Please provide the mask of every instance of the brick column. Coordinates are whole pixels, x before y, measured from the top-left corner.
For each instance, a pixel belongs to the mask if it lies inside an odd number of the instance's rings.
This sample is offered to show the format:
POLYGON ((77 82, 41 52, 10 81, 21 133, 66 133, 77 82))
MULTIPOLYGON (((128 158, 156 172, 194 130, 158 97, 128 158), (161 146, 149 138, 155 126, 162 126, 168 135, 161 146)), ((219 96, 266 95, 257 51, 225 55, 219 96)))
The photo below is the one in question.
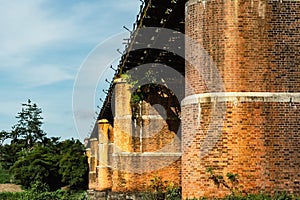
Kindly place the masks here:
POLYGON ((205 170, 212 167, 217 175, 222 175, 226 181, 226 173, 238 173, 240 190, 252 193, 282 191, 299 194, 300 188, 299 179, 300 163, 299 156, 300 150, 299 146, 300 88, 300 45, 299 34, 300 1, 232 1, 228 0, 220 1, 207 1, 189 0, 186 6, 186 35, 197 41, 201 48, 191 44, 186 44, 186 59, 193 62, 186 64, 186 78, 187 82, 186 97, 182 104, 183 155, 182 160, 182 178, 183 198, 205 197, 222 197, 231 192, 224 187, 217 187, 209 177, 205 170))
POLYGON ((120 78, 115 80, 114 101, 114 111, 115 109, 114 118, 114 133, 115 153, 120 152, 131 152, 132 150, 132 115, 130 104, 131 93, 130 89, 130 85, 123 79, 120 78))
POLYGON ((97 177, 98 185, 97 190, 103 191, 104 190, 108 190, 112 188, 112 174, 111 163, 108 161, 112 159, 108 157, 112 156, 109 152, 110 141, 109 138, 112 137, 111 126, 108 121, 109 120, 103 119, 102 119, 98 121, 98 125, 99 135, 98 133, 99 139, 98 137, 99 143, 99 164, 97 167, 97 177))
POLYGON ((112 190, 115 192, 120 192, 128 190, 128 181, 135 181, 127 171, 121 170, 124 166, 129 170, 132 164, 128 161, 124 161, 122 154, 129 154, 132 150, 132 115, 130 103, 131 93, 130 89, 132 88, 130 86, 124 79, 120 78, 115 80, 114 99, 113 103, 114 107, 114 151, 112 160, 113 164, 113 174, 112 179, 113 183, 112 190))
MULTIPOLYGON (((122 79, 115 80, 115 90, 114 103, 115 107, 114 126, 114 137, 115 151, 113 155, 113 175, 112 180, 113 184, 112 189, 113 192, 122 192, 145 191, 150 183, 150 180, 156 175, 163 177, 167 181, 172 182, 176 185, 180 185, 180 148, 179 141, 176 134, 178 127, 173 123, 178 122, 174 118, 169 119, 166 115, 171 111, 166 111, 165 115, 157 110, 148 103, 144 101, 140 108, 140 112, 143 123, 139 124, 143 127, 137 127, 132 120, 132 116, 130 104, 131 93, 130 92, 130 86, 122 79)), ((169 102, 164 98, 159 98, 157 94, 156 96, 151 96, 152 101, 156 99, 155 104, 163 104, 169 102)))
POLYGON ((97 138, 90 138, 90 159, 89 168, 90 166, 89 173, 89 189, 94 190, 92 189, 97 189, 97 177, 96 170, 99 162, 98 157, 99 154, 98 149, 98 142, 97 138))

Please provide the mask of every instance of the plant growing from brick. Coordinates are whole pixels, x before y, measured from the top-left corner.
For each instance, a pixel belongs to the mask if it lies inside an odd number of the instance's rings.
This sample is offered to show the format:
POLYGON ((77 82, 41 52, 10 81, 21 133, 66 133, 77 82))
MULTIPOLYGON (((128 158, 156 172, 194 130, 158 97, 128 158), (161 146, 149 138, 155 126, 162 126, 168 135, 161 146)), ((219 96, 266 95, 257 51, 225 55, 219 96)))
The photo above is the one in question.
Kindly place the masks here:
POLYGON ((150 183, 149 188, 151 192, 160 193, 165 192, 167 183, 167 181, 163 181, 162 178, 163 177, 155 176, 154 177, 150 179, 150 183))
POLYGON ((216 175, 213 170, 212 168, 208 168, 207 167, 206 172, 209 173, 209 179, 213 181, 216 186, 218 187, 222 186, 230 190, 231 194, 235 196, 235 195, 239 195, 242 194, 242 191, 240 191, 238 183, 239 183, 238 178, 238 174, 228 173, 227 172, 226 176, 228 180, 226 181, 222 175, 216 175))

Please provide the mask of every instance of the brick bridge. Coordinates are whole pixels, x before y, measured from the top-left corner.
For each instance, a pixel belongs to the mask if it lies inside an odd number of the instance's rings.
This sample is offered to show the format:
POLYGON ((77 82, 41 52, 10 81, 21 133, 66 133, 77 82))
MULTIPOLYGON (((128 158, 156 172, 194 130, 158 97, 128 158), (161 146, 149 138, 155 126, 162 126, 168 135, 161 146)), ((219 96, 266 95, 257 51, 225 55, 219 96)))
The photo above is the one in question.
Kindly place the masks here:
POLYGON ((87 142, 87 153, 89 161, 89 189, 97 191, 128 192, 144 191, 148 186, 150 179, 155 175, 182 188, 183 198, 204 197, 222 197, 230 192, 224 187, 217 187, 208 177, 207 169, 212 168, 216 174, 226 177, 227 173, 238 174, 240 189, 245 192, 257 193, 262 191, 266 192, 285 191, 296 194, 300 193, 300 75, 300 1, 292 0, 251 0, 247 1, 229 0, 218 1, 214 0, 145 0, 142 4, 125 51, 122 57, 93 131, 87 142), (146 84, 138 84, 135 80, 147 79, 146 84), (167 34, 161 33, 162 28, 173 30, 167 34), (162 65, 177 72, 168 73, 162 65), (157 27, 144 31, 140 28, 157 27))

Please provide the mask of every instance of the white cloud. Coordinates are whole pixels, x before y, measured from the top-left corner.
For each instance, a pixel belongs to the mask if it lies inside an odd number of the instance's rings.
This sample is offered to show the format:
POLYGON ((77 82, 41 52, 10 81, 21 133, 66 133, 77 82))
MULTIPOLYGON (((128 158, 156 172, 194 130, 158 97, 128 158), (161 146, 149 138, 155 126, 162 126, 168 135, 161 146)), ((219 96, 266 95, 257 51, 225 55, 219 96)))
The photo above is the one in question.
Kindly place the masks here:
POLYGON ((63 64, 58 65, 57 63, 49 64, 49 58, 56 53, 52 52, 47 55, 47 49, 51 48, 52 45, 60 46, 77 39, 81 37, 83 32, 75 19, 79 17, 71 14, 63 18, 62 18, 52 10, 45 7, 46 0, 15 0, 13 1, 0 1, 0 25, 1 29, 0 34, 0 70, 5 72, 15 79, 17 83, 23 82, 24 86, 33 86, 46 85, 65 80, 69 80, 75 78, 64 67, 63 63, 67 65, 69 64, 62 61, 58 61, 63 64), (41 58, 41 56, 46 56, 47 59, 41 58), (40 58, 35 57, 38 54, 40 58))
MULTIPOLYGON (((13 0, 11 1, 0 1, 0 25, 1 29, 0 34, 0 70, 12 71, 14 74, 16 69, 20 72, 25 72, 25 75, 31 74, 39 75, 35 71, 38 67, 31 67, 38 65, 50 65, 45 61, 41 62, 42 58, 38 58, 35 56, 49 56, 47 55, 39 55, 44 53, 48 50, 55 51, 55 48, 61 51, 66 51, 79 44, 88 43, 92 42, 96 44, 107 37, 112 33, 108 30, 111 26, 115 26, 114 22, 118 20, 119 12, 124 12, 135 9, 137 4, 135 1, 123 1, 123 0, 111 2, 103 1, 78 2, 71 4, 66 4, 60 3, 63 8, 57 9, 53 8, 56 1, 46 0, 13 0), (54 50, 50 48, 54 46, 54 50), (35 60, 39 59, 39 63, 35 60)), ((37 76, 32 77, 32 82, 36 82, 41 81, 42 85, 71 78, 64 70, 57 67, 43 66, 38 68, 38 71, 50 71, 49 78, 43 79, 37 76)), ((56 53, 51 51, 49 57, 56 53)), ((28 82, 28 78, 24 78, 25 81, 28 82)), ((77 62, 77 67, 81 64, 77 62)), ((120 29, 124 31, 121 25, 120 29)))
POLYGON ((93 37, 100 38, 99 31, 106 32, 103 30, 109 28, 115 20, 121 20, 117 17, 120 12, 124 12, 136 9, 136 2, 132 0, 130 1, 116 1, 99 3, 99 1, 91 2, 81 2, 72 4, 72 8, 63 13, 54 9, 47 8, 45 5, 51 4, 49 0, 14 0, 10 1, 0 1, 0 25, 1 29, 0 34, 0 59, 4 55, 24 54, 52 44, 56 42, 80 40, 89 40, 93 37))
MULTIPOLYGON (((35 99, 38 104, 42 101, 45 112, 45 125, 48 120, 59 133, 64 121, 68 121, 65 125, 69 127, 73 126, 70 122, 72 118, 71 111, 71 100, 67 101, 62 101, 62 99, 71 98, 72 89, 69 82, 60 82, 67 80, 74 80, 75 74, 84 58, 93 47, 111 35, 124 31, 123 24, 130 28, 138 13, 139 1, 133 0, 118 0, 112 1, 102 0, 80 1, 42 0, 0 0, 0 84, 1 94, 0 98, 2 102, 0 112, 1 116, 5 119, 0 119, 1 122, 6 121, 5 116, 9 116, 13 119, 20 106, 19 101, 26 101, 27 98, 35 99), (69 108, 64 110, 70 114, 62 113, 63 108, 69 108), (58 96, 58 94, 69 94, 65 96, 58 96), (46 85, 50 87, 37 87, 46 85), (60 108, 56 105, 62 104, 60 108), (60 83, 55 86, 54 83, 60 83)), ((116 48, 111 49, 107 48, 106 53, 116 55, 116 48)), ((94 120, 89 117, 85 117, 86 120, 94 120)), ((121 47, 122 39, 119 43, 121 47)), ((6 125, 11 123, 5 122, 6 125)))
POLYGON ((43 47, 55 41, 59 41, 67 38, 68 37, 73 36, 69 33, 76 32, 76 29, 74 25, 71 20, 65 19, 56 19, 52 17, 50 13, 46 10, 42 8, 43 1, 27 0, 28 1, 15 0, 13 1, 1 1, 0 8, 1 17, 0 20, 0 24, 1 28, 0 37, 1 44, 0 53, 1 56, 6 55, 12 55, 26 52, 26 53, 38 48, 43 47))
POLYGON ((73 75, 62 67, 58 66, 50 65, 41 65, 43 66, 32 67, 25 69, 27 70, 19 73, 17 73, 17 74, 16 80, 17 79, 21 82, 25 83, 27 85, 32 87, 37 86, 48 85, 57 82, 68 80, 72 80, 74 77, 73 75))

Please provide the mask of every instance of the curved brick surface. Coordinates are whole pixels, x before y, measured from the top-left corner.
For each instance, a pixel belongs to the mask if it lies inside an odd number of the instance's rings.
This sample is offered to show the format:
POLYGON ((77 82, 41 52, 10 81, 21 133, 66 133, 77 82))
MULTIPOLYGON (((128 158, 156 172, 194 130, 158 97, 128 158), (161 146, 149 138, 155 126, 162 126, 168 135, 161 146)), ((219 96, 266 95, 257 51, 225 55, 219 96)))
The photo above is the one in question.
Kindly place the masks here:
MULTIPOLYGON (((300 73, 299 69, 300 61, 300 24, 299 20, 300 12, 300 1, 199 1, 202 3, 197 3, 192 0, 193 4, 188 4, 186 16, 186 35, 197 41, 207 52, 217 67, 218 71, 209 71, 209 65, 199 52, 195 50, 194 46, 186 45, 186 54, 187 60, 197 60, 200 66, 186 66, 186 79, 192 86, 195 93, 212 92, 207 90, 207 85, 201 81, 199 72, 203 68, 208 68, 204 72, 208 74, 207 77, 214 78, 214 73, 220 73, 224 86, 224 91, 231 92, 300 92, 300 73)), ((193 91, 189 89, 186 95, 190 95, 193 91)))
POLYGON ((241 102, 239 97, 233 97, 222 103, 213 94, 209 94, 203 100, 189 101, 183 106, 182 111, 183 154, 182 159, 182 177, 183 199, 203 196, 214 197, 220 197, 229 194, 229 190, 223 187, 217 187, 209 177, 205 170, 210 167, 214 169, 216 174, 226 176, 227 172, 238 173, 240 190, 247 192, 257 192, 264 191, 268 192, 283 191, 299 194, 300 190, 300 163, 299 130, 300 104, 291 97, 289 102, 284 98, 277 97, 272 101, 264 101, 268 96, 267 92, 278 93, 296 93, 300 91, 300 31, 299 23, 300 17, 300 1, 290 1, 197 1, 192 0, 187 4, 186 13, 186 34, 200 43, 214 62, 212 63, 191 45, 186 44, 186 57, 197 61, 198 66, 186 65, 186 79, 192 87, 186 89, 186 95, 199 94, 214 92, 261 92, 260 96, 252 96, 241 102), (213 85, 216 71, 221 76, 224 90, 218 91, 213 85), (214 144, 205 156, 200 156, 201 148, 209 141, 214 144), (221 129, 215 142, 212 138, 207 137, 213 130, 221 129), (220 117, 213 112, 214 108, 223 113, 220 117), (222 123, 213 123, 217 116, 222 123), (215 64, 217 70, 213 70, 212 64, 215 64), (207 74, 201 75, 199 71, 207 74))

